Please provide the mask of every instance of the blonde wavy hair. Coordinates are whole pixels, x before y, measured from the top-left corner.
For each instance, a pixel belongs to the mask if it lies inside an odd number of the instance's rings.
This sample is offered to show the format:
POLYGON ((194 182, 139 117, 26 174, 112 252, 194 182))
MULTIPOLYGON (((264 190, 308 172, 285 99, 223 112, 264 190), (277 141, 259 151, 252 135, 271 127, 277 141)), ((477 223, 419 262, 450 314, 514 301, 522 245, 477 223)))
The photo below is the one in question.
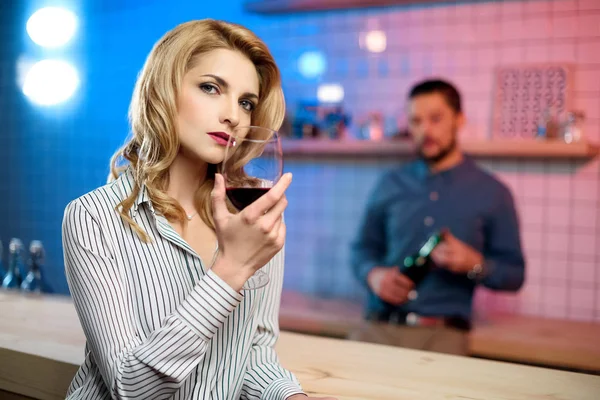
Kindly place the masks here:
MULTIPOLYGON (((169 179, 168 170, 178 153, 180 145, 176 126, 177 100, 185 73, 191 69, 203 54, 218 49, 227 49, 241 52, 255 65, 259 80, 259 101, 252 113, 251 124, 275 130, 279 129, 284 119, 285 105, 279 69, 265 43, 249 30, 241 25, 208 19, 183 23, 167 33, 154 45, 137 80, 130 105, 129 116, 132 133, 130 138, 113 156, 110 164, 111 170, 109 182, 115 179, 130 166, 134 175, 135 183, 132 193, 116 207, 123 220, 127 222, 143 241, 149 242, 149 237, 128 214, 144 183, 155 210, 171 221, 186 223, 185 212, 176 200, 166 194, 169 179)), ((209 165, 206 178, 195 195, 195 204, 203 221, 214 230, 210 197, 218 165, 209 165)), ((241 166, 246 163, 242 155, 232 166, 232 171, 227 171, 228 176, 242 178, 241 166)))

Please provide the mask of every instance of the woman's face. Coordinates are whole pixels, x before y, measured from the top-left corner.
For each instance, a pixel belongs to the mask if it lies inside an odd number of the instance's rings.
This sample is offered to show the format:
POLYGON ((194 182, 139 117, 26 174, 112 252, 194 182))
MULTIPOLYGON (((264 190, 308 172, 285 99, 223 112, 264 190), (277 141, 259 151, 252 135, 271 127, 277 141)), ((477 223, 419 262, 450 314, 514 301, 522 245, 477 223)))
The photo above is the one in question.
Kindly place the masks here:
POLYGON ((232 134, 235 126, 250 126, 252 113, 257 106, 259 91, 259 78, 254 64, 241 52, 225 49, 219 49, 202 54, 191 68, 184 76, 177 102, 178 111, 177 120, 178 133, 181 146, 180 151, 181 155, 192 160, 214 164, 220 164, 224 159, 228 136, 232 134))

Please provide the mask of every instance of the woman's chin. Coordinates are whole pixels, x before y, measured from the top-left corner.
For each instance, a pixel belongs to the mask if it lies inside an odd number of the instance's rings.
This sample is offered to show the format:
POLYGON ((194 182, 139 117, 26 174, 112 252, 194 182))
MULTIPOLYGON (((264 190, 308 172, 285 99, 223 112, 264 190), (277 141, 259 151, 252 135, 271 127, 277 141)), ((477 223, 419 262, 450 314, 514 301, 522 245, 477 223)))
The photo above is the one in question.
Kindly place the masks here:
POLYGON ((198 151, 194 151, 194 149, 181 149, 180 155, 186 158, 188 162, 201 163, 214 164, 218 164, 222 163, 225 157, 225 149, 221 147, 216 147, 210 146, 210 148, 205 148, 198 151))

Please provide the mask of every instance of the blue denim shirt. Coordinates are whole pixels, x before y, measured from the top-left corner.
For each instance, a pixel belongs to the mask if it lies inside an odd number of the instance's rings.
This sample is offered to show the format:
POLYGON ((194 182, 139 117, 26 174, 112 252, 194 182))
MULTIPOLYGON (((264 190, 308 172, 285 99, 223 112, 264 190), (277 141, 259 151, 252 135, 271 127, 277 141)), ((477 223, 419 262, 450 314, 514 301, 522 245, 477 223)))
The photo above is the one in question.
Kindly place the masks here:
POLYGON ((520 241, 519 223, 510 190, 497 179, 479 167, 470 158, 466 157, 459 165, 438 173, 431 173, 426 163, 420 160, 408 163, 387 173, 381 178, 371 194, 356 239, 352 245, 352 266, 356 276, 370 290, 366 312, 412 312, 426 316, 454 316, 470 319, 475 282, 462 274, 456 274, 441 268, 434 269, 417 288, 418 296, 397 308, 380 300, 367 286, 367 275, 374 266, 397 266, 402 264, 405 257, 414 254, 430 235, 443 228, 448 228, 452 234, 484 255, 487 273, 480 283, 493 290, 516 291, 523 285, 525 264, 520 241))

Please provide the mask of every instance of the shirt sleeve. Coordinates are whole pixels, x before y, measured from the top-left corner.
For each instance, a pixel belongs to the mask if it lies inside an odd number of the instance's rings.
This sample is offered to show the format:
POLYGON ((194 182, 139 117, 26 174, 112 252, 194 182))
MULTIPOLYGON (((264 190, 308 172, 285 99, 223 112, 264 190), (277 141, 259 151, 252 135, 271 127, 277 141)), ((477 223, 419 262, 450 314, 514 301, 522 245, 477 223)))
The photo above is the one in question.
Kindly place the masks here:
POLYGON ((513 197, 508 189, 506 187, 499 197, 499 206, 493 211, 486 227, 486 237, 484 249, 485 268, 486 272, 480 283, 493 290, 512 291, 518 291, 524 283, 525 269, 525 262, 521 246, 519 220, 515 209, 513 197))
POLYGON ((371 192, 360 222, 356 237, 351 246, 351 265, 356 278, 367 287, 367 277, 369 273, 374 267, 383 265, 387 250, 386 241, 385 218, 385 211, 381 199, 385 191, 385 187, 386 177, 384 176, 371 192))
POLYGON ((297 379, 292 373, 281 366, 274 348, 279 336, 279 312, 281 295, 283 283, 284 261, 284 250, 282 250, 264 268, 270 279, 268 285, 261 289, 262 293, 257 293, 258 298, 257 311, 257 330, 253 337, 249 363, 245 377, 242 392, 242 399, 283 400, 294 394, 299 394, 303 392, 297 379))
POLYGON ((122 276, 114 257, 114 253, 101 227, 80 201, 76 200, 67 205, 63 221, 63 242, 66 274, 75 307, 85 335, 88 346, 113 399, 163 399, 169 397, 180 388, 184 381, 204 357, 209 341, 240 302, 243 296, 232 289, 211 271, 204 276, 174 312, 163 319, 160 326, 147 338, 137 331, 122 276))

